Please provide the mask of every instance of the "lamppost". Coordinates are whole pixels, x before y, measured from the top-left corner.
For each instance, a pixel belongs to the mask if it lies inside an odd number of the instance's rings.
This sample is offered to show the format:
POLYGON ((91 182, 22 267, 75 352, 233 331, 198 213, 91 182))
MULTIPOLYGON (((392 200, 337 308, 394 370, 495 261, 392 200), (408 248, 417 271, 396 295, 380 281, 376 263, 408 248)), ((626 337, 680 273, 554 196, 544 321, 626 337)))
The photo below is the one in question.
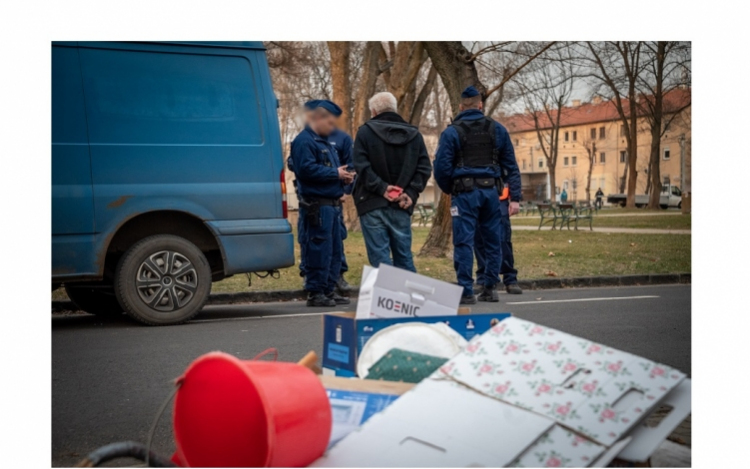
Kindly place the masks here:
POLYGON ((685 185, 685 173, 686 157, 685 159, 686 138, 684 132, 679 136, 678 140, 680 147, 680 189, 683 193, 686 190, 685 185))

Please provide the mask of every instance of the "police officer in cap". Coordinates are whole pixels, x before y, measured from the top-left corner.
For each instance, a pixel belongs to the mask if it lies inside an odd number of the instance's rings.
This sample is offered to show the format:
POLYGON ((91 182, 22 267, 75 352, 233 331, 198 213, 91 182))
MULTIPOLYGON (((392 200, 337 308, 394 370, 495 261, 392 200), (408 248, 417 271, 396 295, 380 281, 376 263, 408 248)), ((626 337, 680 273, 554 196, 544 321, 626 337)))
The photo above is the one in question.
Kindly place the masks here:
POLYGON ((462 304, 473 304, 477 300, 494 302, 499 301, 496 288, 502 260, 502 253, 500 232, 501 212, 499 196, 503 186, 502 175, 506 172, 510 190, 509 215, 517 214, 521 198, 520 176, 509 134, 503 126, 483 114, 482 98, 476 87, 470 86, 461 93, 460 112, 453 122, 441 135, 434 163, 434 174, 440 190, 452 196, 450 213, 452 217, 454 252, 454 265, 458 282, 463 288, 462 304), (483 278, 478 279, 484 290, 475 298, 473 289, 474 237, 478 229, 484 242, 485 266, 483 278))
MULTIPOLYGON (((353 172, 352 152, 353 144, 351 137, 345 132, 337 128, 328 136, 328 140, 335 148, 339 157, 340 164, 347 166, 348 171, 353 172)), ((336 283, 336 289, 339 294, 345 295, 352 289, 342 275, 349 270, 344 251, 343 242, 347 237, 347 231, 342 213, 340 218, 341 228, 340 232, 341 256, 341 260, 340 275, 336 283)), ((309 100, 304 105, 305 125, 309 124, 313 112, 324 100, 309 100)), ((304 278, 306 275, 305 254, 304 245, 301 245, 300 276, 304 278)), ((304 237, 304 227, 302 217, 299 217, 297 225, 298 231, 298 237, 304 237)), ((291 157, 287 159, 287 166, 290 171, 294 171, 293 159, 291 157)), ((353 187, 353 183, 345 186, 344 191, 347 194, 351 194, 353 187)), ((335 103, 325 100, 326 105, 333 109, 340 109, 335 103)), ((299 199, 299 190, 295 181, 295 190, 299 199)), ((340 110, 334 113, 337 118, 341 114, 340 110)))
POLYGON ((341 238, 341 199, 344 194, 344 188, 353 182, 354 175, 341 163, 335 146, 328 140, 336 127, 336 119, 341 113, 341 108, 329 101, 320 101, 309 113, 307 127, 292 141, 290 159, 296 178, 296 185, 299 197, 301 226, 298 236, 304 258, 305 270, 305 288, 308 292, 307 306, 334 306, 338 304, 349 304, 349 299, 337 295, 333 290, 340 275, 342 247, 341 238))

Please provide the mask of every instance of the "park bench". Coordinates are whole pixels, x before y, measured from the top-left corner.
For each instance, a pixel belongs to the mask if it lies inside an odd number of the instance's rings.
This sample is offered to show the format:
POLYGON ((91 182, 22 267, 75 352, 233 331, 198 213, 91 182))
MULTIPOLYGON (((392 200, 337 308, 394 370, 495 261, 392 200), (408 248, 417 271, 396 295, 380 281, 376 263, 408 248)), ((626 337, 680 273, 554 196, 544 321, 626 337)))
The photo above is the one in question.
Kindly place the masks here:
POLYGON ((414 214, 417 219, 418 226, 426 226, 427 223, 431 222, 434 217, 435 213, 435 209, 434 204, 430 203, 429 204, 421 203, 416 206, 417 211, 414 214))
POLYGON ((526 216, 533 216, 536 210, 536 206, 533 202, 529 201, 520 205, 522 206, 520 206, 521 215, 526 216))
POLYGON ((589 202, 579 202, 577 206, 573 215, 575 223, 575 229, 578 230, 578 225, 579 221, 583 221, 588 220, 589 222, 590 230, 593 231, 593 215, 596 207, 589 202))
POLYGON ((554 230, 556 225, 557 219, 557 211, 555 207, 551 204, 547 203, 541 203, 536 205, 541 218, 540 220, 539 231, 543 225, 547 223, 552 223, 552 229, 554 230))
POLYGON ((569 225, 572 217, 574 219, 575 211, 575 207, 573 203, 560 203, 556 205, 553 205, 553 209, 555 209, 557 218, 560 220, 560 230, 565 225, 568 229, 570 229, 569 225))

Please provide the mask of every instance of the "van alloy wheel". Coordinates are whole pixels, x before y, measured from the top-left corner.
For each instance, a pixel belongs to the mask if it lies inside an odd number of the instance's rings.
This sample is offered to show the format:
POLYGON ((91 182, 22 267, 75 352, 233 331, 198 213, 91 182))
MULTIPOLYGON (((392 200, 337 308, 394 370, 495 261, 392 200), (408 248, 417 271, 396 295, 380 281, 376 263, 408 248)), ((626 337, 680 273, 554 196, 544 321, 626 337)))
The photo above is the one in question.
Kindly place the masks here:
POLYGON ((179 252, 164 250, 156 253, 148 257, 140 266, 136 275, 136 283, 139 296, 149 307, 161 311, 171 311, 183 307, 193 298, 198 285, 197 273, 189 259, 179 252))
POLYGON ((191 242, 186 239, 173 235, 154 235, 141 240, 127 250, 118 263, 115 275, 115 294, 127 314, 141 322, 151 325, 162 325, 177 324, 187 321, 200 311, 208 298, 211 287, 211 269, 203 252, 191 242))

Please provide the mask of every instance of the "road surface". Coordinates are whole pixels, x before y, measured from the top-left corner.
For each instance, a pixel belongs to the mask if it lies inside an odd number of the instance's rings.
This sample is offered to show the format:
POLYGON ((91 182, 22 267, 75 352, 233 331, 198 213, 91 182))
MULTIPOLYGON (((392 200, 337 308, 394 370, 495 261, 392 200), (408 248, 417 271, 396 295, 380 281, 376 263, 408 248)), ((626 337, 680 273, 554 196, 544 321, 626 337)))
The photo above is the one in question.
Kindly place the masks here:
MULTIPOLYGON (((203 353, 219 349, 247 360, 269 347, 277 347, 280 360, 296 361, 310 350, 322 352, 322 311, 305 307, 303 302, 208 306, 190 323, 181 326, 143 327, 123 317, 104 321, 94 316, 52 316, 52 466, 72 466, 90 451, 107 443, 124 440, 145 441, 155 414, 172 389, 171 381, 181 374, 190 362, 203 353)), ((597 288, 528 291, 518 296, 501 294, 501 303, 472 305, 474 312, 508 311, 518 316, 654 360, 691 373, 691 285, 665 285, 659 286, 597 288)), ((173 453, 170 406, 158 426, 153 447, 158 453, 173 453)), ((127 465, 135 461, 119 460, 116 464, 127 465)))

